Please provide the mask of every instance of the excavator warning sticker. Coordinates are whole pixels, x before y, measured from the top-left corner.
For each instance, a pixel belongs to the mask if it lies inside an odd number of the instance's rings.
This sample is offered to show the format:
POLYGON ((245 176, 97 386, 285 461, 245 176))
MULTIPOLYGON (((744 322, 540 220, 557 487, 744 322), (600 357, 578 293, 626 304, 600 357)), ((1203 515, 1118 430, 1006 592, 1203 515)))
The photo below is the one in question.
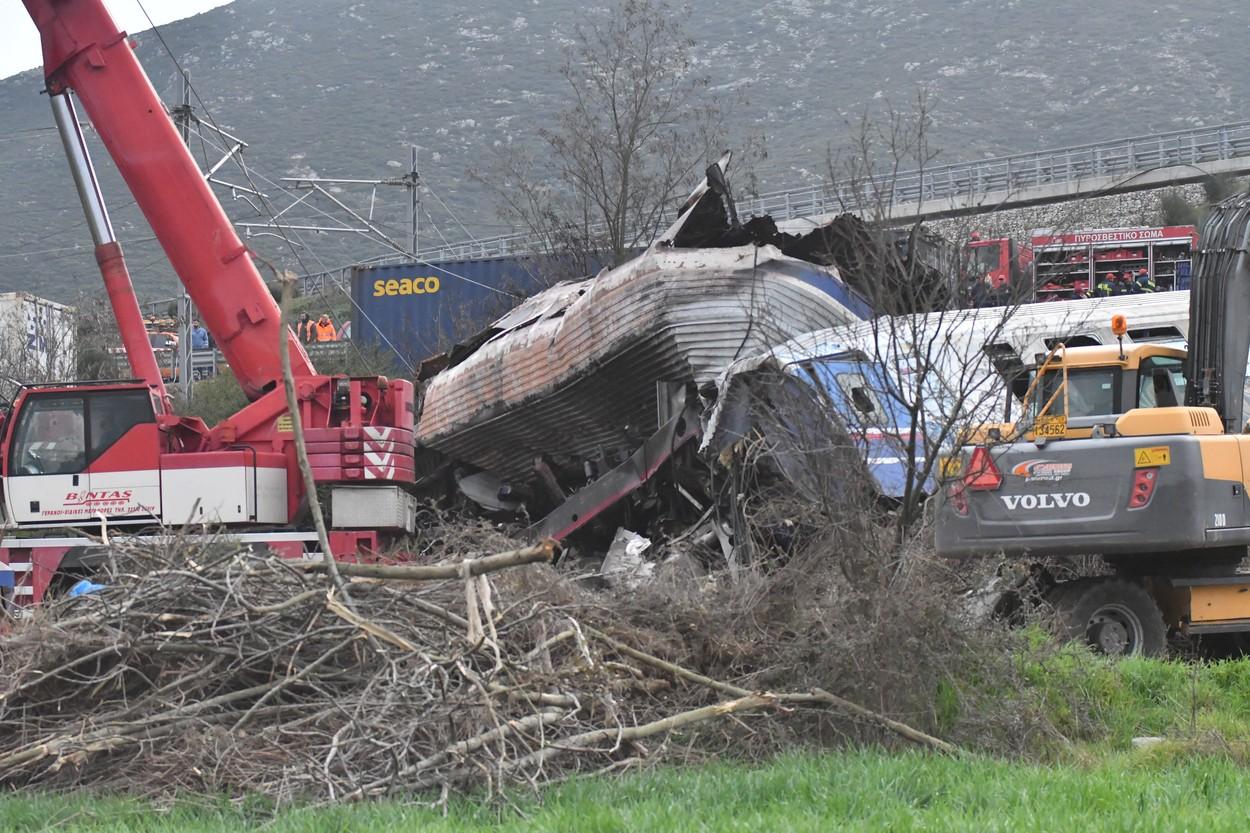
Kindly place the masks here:
POLYGON ((289 413, 281 416, 275 421, 275 430, 279 433, 293 433, 293 421, 291 416, 289 413))
POLYGON ((1135 468, 1163 466, 1170 464, 1170 447, 1166 446, 1158 446, 1160 447, 1138 448, 1134 450, 1135 468))

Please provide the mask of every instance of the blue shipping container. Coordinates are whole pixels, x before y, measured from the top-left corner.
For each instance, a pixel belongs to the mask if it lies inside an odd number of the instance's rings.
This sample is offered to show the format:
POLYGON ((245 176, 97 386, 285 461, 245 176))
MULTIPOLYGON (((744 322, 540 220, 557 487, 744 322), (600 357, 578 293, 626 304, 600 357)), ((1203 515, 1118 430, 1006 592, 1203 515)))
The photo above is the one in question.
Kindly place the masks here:
MULTIPOLYGON (((412 366, 478 333, 524 299, 559 281, 579 279, 597 273, 599 264, 573 264, 568 257, 533 255, 420 264, 409 263, 354 268, 352 279, 352 339, 400 354, 412 366)), ((815 266, 795 262, 779 268, 835 298, 856 317, 867 318, 872 314, 868 303, 842 282, 831 278, 815 266)))
POLYGON ((413 364, 445 350, 478 332, 525 298, 560 280, 580 278, 566 264, 549 257, 529 256, 443 262, 436 264, 409 263, 355 268, 352 277, 353 318, 352 339, 388 350, 394 349, 413 364))

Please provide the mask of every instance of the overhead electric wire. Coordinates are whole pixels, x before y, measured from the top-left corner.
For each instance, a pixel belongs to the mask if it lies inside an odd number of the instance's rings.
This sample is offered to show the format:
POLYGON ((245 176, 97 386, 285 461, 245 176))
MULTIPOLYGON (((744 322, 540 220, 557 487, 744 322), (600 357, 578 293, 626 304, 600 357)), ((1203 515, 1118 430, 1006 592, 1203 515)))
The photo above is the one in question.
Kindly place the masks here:
MULTIPOLYGON (((410 258, 414 263, 435 269, 447 275, 467 283, 472 284, 508 297, 515 297, 510 293, 478 281, 420 258, 415 254, 384 239, 379 242, 391 249, 397 254, 410 258)), ((274 180, 257 170, 255 176, 278 190, 294 198, 296 192, 279 182, 274 180)), ((323 209, 309 203, 302 204, 324 218, 343 225, 343 221, 323 209)), ((206 142, 211 146, 224 152, 225 148, 216 144, 212 138, 200 134, 202 141, 206 142)), ((270 220, 276 230, 283 228, 270 208, 270 220)), ((303 238, 296 232, 292 231, 292 236, 302 242, 303 238)), ((255 190, 259 191, 249 174, 249 182, 255 190)), ((313 251, 313 256, 319 261, 319 265, 324 265, 313 251)), ((387 228, 386 224, 372 223, 380 227, 387 228)), ((312 271, 305 267, 304 272, 312 271)), ((268 209, 267 197, 265 205, 268 209)), ((367 236, 366 231, 361 234, 367 236)))
MULTIPOLYGON (((157 37, 161 45, 179 72, 192 96, 196 99, 210 126, 220 134, 221 130, 187 74, 144 6, 142 0, 135 0, 157 37)), ((267 198, 256 184, 240 152, 235 158, 240 170, 273 222, 277 223, 277 218, 267 198)), ((305 273, 310 272, 302 257, 284 228, 278 225, 277 229, 297 263, 305 273)), ((378 329, 379 334, 398 358, 408 369, 410 373, 415 373, 415 369, 407 359, 383 333, 378 329)), ((360 309, 348 292, 344 293, 353 306, 360 309)), ((325 267, 315 252, 311 252, 320 265, 325 267)), ((353 343, 353 347, 359 355, 359 346, 353 343)))
MULTIPOLYGON (((68 246, 43 250, 4 253, 0 253, 0 258, 26 257, 60 253, 85 253, 89 254, 94 252, 93 246, 84 243, 68 246)), ((122 241, 129 245, 151 242, 157 242, 157 238, 153 236, 138 238, 122 241)))
MULTIPOLYGON (((435 190, 427 186, 427 190, 439 203, 452 219, 465 233, 470 241, 476 240, 476 238, 459 219, 458 217, 442 199, 435 190)), ((444 243, 448 242, 444 238, 444 243)))

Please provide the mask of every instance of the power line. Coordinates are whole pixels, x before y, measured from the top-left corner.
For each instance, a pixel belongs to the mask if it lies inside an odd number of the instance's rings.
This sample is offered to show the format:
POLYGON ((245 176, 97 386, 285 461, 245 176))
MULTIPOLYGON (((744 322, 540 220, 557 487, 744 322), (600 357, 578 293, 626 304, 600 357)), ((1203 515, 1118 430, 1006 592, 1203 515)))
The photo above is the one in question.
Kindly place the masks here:
MULTIPOLYGON (((43 250, 8 253, 0 253, 0 258, 10 258, 25 257, 61 253, 93 253, 93 248, 85 244, 76 244, 76 245, 43 250)), ((149 236, 122 241, 127 245, 137 244, 157 241, 156 236, 149 236)))
MULTIPOLYGON (((159 41, 182 77, 186 86, 199 104, 212 128, 220 134, 222 133, 211 112, 190 81, 187 74, 144 6, 142 0, 135 0, 151 26, 159 41)), ((277 223, 277 218, 268 200, 256 185, 247 166, 243 161, 241 149, 236 162, 262 206, 273 222, 277 223)), ((286 231, 279 226, 278 231, 290 250, 292 255, 305 273, 310 272, 286 231)), ((403 354, 383 335, 384 339, 400 361, 407 367, 410 373, 415 373, 415 369, 403 354)), ((325 267, 315 252, 310 252, 323 268, 325 267)), ((344 292, 350 302, 359 310, 349 293, 344 292)), ((353 347, 359 354, 359 347, 353 343, 353 347)))
POLYGON ((38 134, 56 131, 54 127, 40 127, 38 128, 29 128, 15 131, 5 134, 0 134, 0 142, 4 142, 30 140, 32 138, 39 138, 38 134))
MULTIPOLYGON (((414 253, 408 252, 387 240, 383 239, 381 243, 398 254, 410 258, 416 265, 423 265, 437 270, 451 277, 510 298, 514 297, 511 293, 473 279, 421 258, 414 253)), ((256 170, 256 177, 289 196, 294 197, 294 191, 256 170)), ((310 210, 332 221, 338 221, 333 215, 314 205, 304 203, 310 210)), ((210 145, 219 150, 225 150, 210 138, 199 134, 210 145)), ((310 252, 324 270, 324 263, 311 247, 310 252)), ((271 220, 277 229, 282 229, 276 217, 271 212, 271 220)), ((302 243, 302 237, 295 231, 291 235, 302 243)), ((306 268, 301 259, 300 264, 306 273, 311 271, 306 268)), ((367 315, 353 300, 353 306, 361 310, 362 314, 367 315)), ((249 175, 249 183, 257 190, 254 182, 249 175)), ((374 223, 386 228, 386 224, 374 223)))

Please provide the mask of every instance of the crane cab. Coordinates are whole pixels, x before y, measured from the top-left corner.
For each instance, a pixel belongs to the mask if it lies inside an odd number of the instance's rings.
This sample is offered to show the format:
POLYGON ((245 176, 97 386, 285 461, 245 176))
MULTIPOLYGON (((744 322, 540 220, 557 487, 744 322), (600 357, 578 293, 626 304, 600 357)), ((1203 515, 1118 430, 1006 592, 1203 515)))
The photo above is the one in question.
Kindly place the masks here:
POLYGON ((0 434, 0 472, 3 476, 5 520, 9 526, 42 527, 106 522, 133 525, 240 522, 286 523, 287 468, 285 455, 245 448, 207 453, 174 452, 171 438, 158 423, 156 395, 143 383, 117 383, 87 383, 22 389, 0 434))

